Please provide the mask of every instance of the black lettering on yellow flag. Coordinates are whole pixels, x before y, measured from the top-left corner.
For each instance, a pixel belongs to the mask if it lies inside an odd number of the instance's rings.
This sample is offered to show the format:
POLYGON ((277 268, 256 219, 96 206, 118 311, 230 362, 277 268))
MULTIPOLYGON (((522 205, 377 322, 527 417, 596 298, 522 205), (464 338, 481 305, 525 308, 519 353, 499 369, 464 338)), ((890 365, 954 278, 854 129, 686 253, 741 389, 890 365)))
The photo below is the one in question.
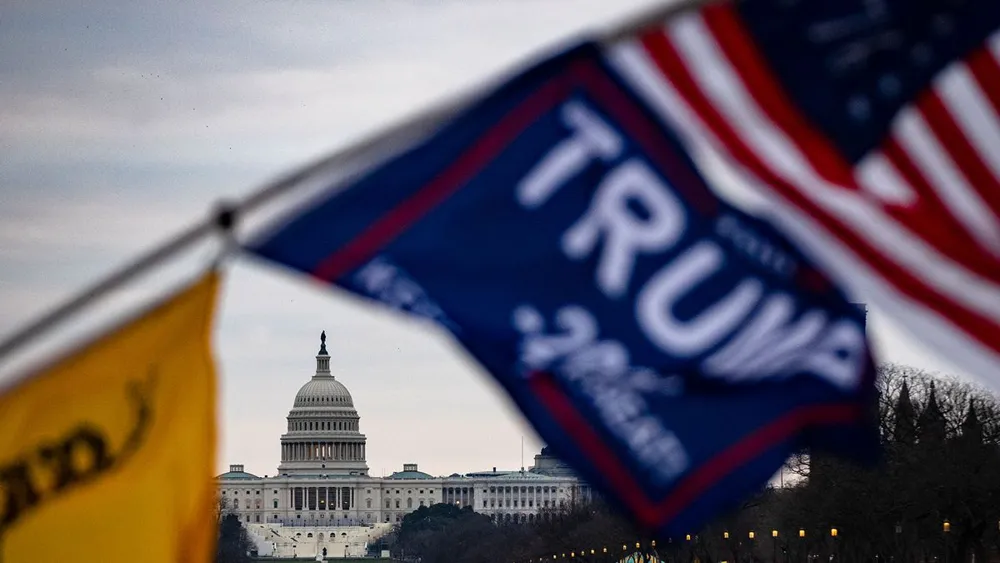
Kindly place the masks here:
POLYGON ((216 440, 216 388, 214 366, 210 348, 210 333, 219 276, 213 272, 139 317, 0 394, 0 562, 24 561, 87 561, 206 562, 213 558, 216 533, 213 472, 216 440))

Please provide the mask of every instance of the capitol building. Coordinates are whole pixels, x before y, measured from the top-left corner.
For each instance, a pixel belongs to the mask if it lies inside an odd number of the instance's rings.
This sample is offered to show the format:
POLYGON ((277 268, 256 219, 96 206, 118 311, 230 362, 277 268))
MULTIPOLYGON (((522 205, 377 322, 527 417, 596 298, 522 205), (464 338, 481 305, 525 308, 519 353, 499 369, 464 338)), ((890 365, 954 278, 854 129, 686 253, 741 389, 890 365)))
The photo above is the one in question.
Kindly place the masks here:
POLYGON ((299 389, 287 418, 287 430, 280 438, 281 459, 275 475, 261 477, 245 472, 242 465, 231 465, 229 471, 216 477, 224 509, 239 516, 263 555, 344 557, 365 555, 368 545, 401 521, 405 514, 438 503, 454 504, 488 516, 496 522, 531 522, 552 510, 591 500, 591 488, 574 476, 570 469, 543 449, 530 469, 486 471, 435 477, 419 470, 417 462, 404 464, 402 470, 385 477, 371 477, 366 460, 366 438, 361 430, 360 417, 348 388, 332 374, 324 333, 316 360, 315 374, 299 389))

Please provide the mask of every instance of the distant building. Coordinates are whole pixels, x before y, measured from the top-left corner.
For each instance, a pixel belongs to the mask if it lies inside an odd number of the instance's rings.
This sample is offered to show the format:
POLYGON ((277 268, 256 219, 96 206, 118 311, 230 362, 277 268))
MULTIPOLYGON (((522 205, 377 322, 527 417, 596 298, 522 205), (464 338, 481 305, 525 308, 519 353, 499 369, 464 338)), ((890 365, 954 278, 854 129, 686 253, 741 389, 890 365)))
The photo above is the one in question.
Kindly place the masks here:
POLYGON ((575 477, 568 467, 549 454, 546 447, 535 458, 535 466, 529 470, 508 471, 496 470, 438 477, 419 471, 417 463, 405 464, 402 470, 384 478, 371 477, 366 461, 366 436, 361 433, 360 418, 348 389, 332 374, 324 334, 316 361, 316 373, 297 393, 287 419, 287 431, 280 437, 281 457, 277 475, 261 477, 245 472, 242 465, 230 465, 230 471, 216 477, 226 509, 237 514, 244 523, 317 528, 368 525, 400 522, 405 514, 425 505, 452 503, 488 515, 497 522, 532 521, 548 510, 591 500, 591 488, 575 477))

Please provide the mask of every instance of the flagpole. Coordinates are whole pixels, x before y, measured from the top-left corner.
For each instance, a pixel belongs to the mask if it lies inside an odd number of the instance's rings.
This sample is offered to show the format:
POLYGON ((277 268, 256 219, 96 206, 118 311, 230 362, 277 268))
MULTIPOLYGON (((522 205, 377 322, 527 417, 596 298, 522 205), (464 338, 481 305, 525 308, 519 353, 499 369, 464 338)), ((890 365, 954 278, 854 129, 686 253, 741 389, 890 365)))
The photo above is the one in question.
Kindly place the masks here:
MULTIPOLYGON (((435 105, 404 120, 367 136, 359 141, 283 176, 259 188, 236 204, 222 204, 212 216, 193 225, 162 244, 92 285, 73 298, 50 311, 0 343, 0 360, 62 321, 164 261, 169 259, 214 233, 230 235, 237 220, 247 213, 273 200, 277 197, 325 173, 352 165, 357 168, 357 161, 371 160, 368 165, 377 164, 377 158, 403 148, 404 142, 428 134, 445 121, 508 78, 515 70, 508 69, 485 83, 435 105)), ((680 12, 718 0, 681 0, 665 6, 657 6, 634 17, 614 29, 601 34, 599 43, 609 45, 680 12)), ((324 193, 329 194, 348 184, 346 180, 326 189, 324 193)), ((359 175, 364 168, 353 171, 359 175)))
POLYGON ((212 221, 204 221, 187 229, 167 242, 160 245, 126 266, 121 268, 6 339, 0 346, 0 358, 3 358, 59 322, 82 309, 94 300, 98 299, 142 273, 199 241, 214 230, 216 223, 212 221))

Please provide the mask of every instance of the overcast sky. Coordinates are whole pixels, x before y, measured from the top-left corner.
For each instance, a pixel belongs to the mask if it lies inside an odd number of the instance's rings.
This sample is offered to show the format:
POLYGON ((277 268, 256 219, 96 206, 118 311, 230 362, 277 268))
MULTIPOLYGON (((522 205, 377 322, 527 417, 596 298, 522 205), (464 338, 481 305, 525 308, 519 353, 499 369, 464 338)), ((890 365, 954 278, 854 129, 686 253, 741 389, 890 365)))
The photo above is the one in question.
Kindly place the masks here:
MULTIPOLYGON (((243 195, 270 178, 492 74, 538 50, 582 30, 604 28, 654 2, 635 0, 444 1, 308 0, 114 1, 5 0, 0 10, 0 328, 3 336, 155 243, 202 217, 219 198, 243 195)), ((229 270, 214 339, 222 378, 220 467, 243 462, 249 472, 273 475, 279 459, 278 441, 296 390, 312 376, 320 331, 326 329, 334 373, 352 392, 368 442, 368 459, 373 476, 392 471, 411 461, 432 474, 519 467, 523 435, 526 466, 540 444, 496 385, 433 328, 382 312, 258 262, 243 259, 229 270)), ((879 359, 953 372, 949 365, 925 355, 875 311, 870 320, 879 359)))

